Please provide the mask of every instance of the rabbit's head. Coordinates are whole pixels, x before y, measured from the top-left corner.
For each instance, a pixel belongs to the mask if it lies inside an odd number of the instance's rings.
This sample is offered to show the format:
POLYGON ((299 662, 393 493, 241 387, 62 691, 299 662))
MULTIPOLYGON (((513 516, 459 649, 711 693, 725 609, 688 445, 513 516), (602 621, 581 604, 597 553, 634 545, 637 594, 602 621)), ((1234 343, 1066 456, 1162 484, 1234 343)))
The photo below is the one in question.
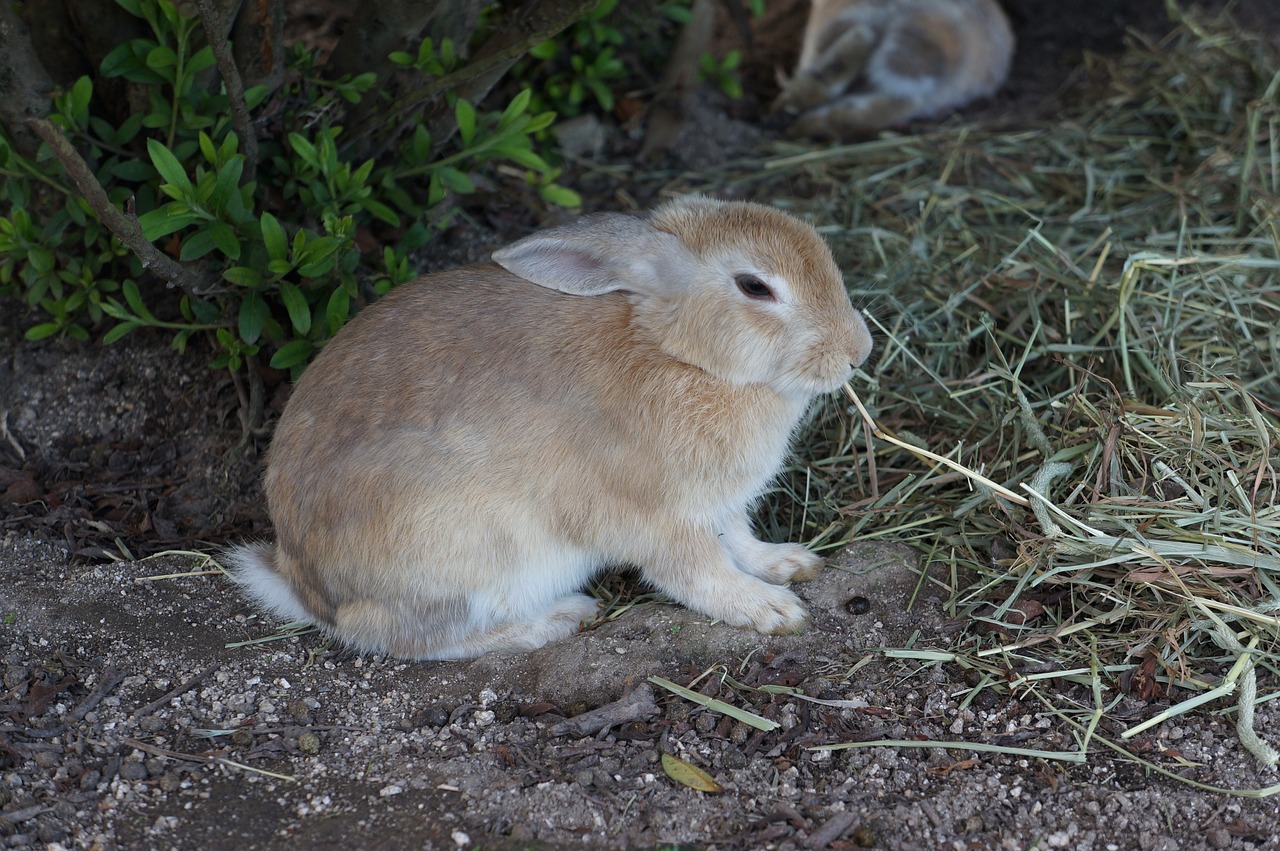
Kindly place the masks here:
POLYGON ((664 353, 732 384, 767 384, 785 397, 802 402, 837 388, 870 353, 872 341, 864 320, 850 303, 841 274, 825 242, 812 227, 772 208, 748 202, 725 202, 692 196, 669 201, 644 218, 615 214, 588 216, 568 226, 535 234, 495 253, 494 260, 516 275, 543 286, 578 295, 597 295, 612 291, 626 291, 632 304, 634 333, 648 334, 664 353))

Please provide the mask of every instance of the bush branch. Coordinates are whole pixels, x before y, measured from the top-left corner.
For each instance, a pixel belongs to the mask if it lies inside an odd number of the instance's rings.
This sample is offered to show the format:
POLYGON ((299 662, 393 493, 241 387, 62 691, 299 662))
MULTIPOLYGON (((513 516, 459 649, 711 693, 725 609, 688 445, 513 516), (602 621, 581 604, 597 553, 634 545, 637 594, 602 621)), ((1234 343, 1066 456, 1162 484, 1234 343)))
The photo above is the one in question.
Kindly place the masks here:
MULTIPOLYGON (((554 36, 589 13, 599 0, 529 0, 516 12, 504 18, 499 28, 479 49, 472 60, 459 69, 393 101, 383 113, 398 123, 407 116, 416 114, 451 90, 473 104, 479 102, 505 73, 532 48, 554 36)), ((434 143, 437 147, 454 132, 454 112, 445 110, 431 123, 430 129, 434 143)), ((398 129, 391 137, 380 140, 380 151, 393 146, 398 129)), ((376 131, 371 128, 351 142, 358 145, 362 137, 376 131)))
POLYGON ((242 182, 246 183, 254 180, 259 154, 258 141, 245 98, 243 82, 230 50, 228 41, 222 34, 227 31, 226 22, 221 19, 211 0, 195 0, 197 8, 227 94, 234 128, 240 140, 245 161, 242 182))
POLYGON ((130 250, 138 257, 144 268, 164 279, 171 287, 176 286, 191 294, 205 296, 219 288, 218 280, 191 270, 164 254, 145 238, 136 216, 117 209, 87 164, 59 127, 44 118, 27 119, 27 124, 50 148, 66 170, 73 183, 102 223, 130 250))

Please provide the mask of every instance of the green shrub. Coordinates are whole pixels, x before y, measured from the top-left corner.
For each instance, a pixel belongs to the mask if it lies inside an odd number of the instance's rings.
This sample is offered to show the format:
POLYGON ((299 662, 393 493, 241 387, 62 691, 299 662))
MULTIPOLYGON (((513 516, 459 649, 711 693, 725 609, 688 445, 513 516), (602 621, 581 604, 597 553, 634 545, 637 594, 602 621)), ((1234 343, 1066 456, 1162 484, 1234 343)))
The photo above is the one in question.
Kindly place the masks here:
MULTIPOLYGON (((577 205, 577 195, 553 182, 558 173, 534 149, 533 136, 551 125, 553 113, 531 111, 529 92, 518 94, 500 111, 480 111, 466 101, 448 96, 458 132, 436 140, 422 115, 410 121, 393 152, 363 159, 346 150, 343 127, 325 120, 340 105, 376 96, 373 74, 333 82, 317 78, 314 55, 296 48, 287 85, 267 101, 265 89, 248 89, 244 100, 253 114, 272 108, 271 122, 287 129, 276 139, 264 139, 257 162, 249 163, 234 129, 226 88, 210 84, 215 55, 203 41, 199 20, 184 15, 172 0, 115 0, 145 22, 151 34, 118 46, 101 63, 102 78, 124 80, 145 94, 145 109, 115 124, 86 76, 57 97, 50 120, 71 138, 116 207, 135 209, 144 235, 207 282, 174 300, 144 274, 142 263, 103 226, 46 144, 33 159, 23 156, 0 134, 0 296, 20 299, 46 316, 26 332, 29 340, 61 335, 85 341, 105 323, 108 344, 141 327, 169 329, 179 350, 196 334, 207 336, 215 348, 212 367, 241 370, 250 356, 269 355, 272 366, 299 372, 311 355, 346 322, 359 300, 361 282, 380 294, 413 276, 406 256, 449 222, 447 198, 475 191, 472 174, 483 169, 493 180, 521 180, 550 203, 577 205), (355 239, 362 228, 378 233, 383 249, 363 257, 355 239)), ((456 62, 449 47, 437 52, 428 39, 415 56, 396 55, 396 62, 441 76, 456 62)))

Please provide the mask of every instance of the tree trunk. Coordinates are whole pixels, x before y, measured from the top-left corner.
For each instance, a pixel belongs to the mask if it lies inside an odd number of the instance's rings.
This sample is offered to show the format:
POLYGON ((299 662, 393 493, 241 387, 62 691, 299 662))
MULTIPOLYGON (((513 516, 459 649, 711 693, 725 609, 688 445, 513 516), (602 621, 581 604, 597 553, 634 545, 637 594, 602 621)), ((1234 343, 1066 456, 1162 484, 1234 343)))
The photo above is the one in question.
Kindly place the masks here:
POLYGON ((27 25, 17 17, 8 0, 0 0, 0 120, 7 136, 21 154, 33 159, 41 140, 26 122, 32 118, 43 118, 50 110, 50 97, 54 88, 53 82, 33 50, 27 25))

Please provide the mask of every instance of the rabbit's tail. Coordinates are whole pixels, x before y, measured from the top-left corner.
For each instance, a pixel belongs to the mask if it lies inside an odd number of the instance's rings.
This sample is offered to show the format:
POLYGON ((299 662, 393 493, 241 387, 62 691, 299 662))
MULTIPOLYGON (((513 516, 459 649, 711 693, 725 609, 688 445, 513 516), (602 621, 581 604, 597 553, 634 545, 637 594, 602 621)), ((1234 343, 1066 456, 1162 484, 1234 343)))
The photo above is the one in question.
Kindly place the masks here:
POLYGON ((277 553, 275 545, 260 542, 239 545, 224 552, 220 558, 228 574, 250 597, 277 616, 288 621, 309 623, 315 621, 315 616, 307 610, 287 580, 276 568, 275 561, 277 553))

